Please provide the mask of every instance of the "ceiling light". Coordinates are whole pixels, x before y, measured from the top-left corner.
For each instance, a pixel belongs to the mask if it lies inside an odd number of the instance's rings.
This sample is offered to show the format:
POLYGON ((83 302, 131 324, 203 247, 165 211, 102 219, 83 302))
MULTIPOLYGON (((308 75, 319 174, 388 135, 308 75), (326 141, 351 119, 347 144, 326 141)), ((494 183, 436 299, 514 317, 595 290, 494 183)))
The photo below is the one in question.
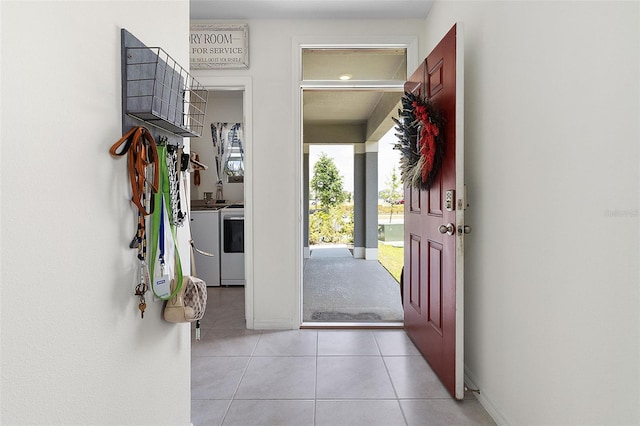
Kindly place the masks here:
POLYGON ((344 81, 349 80, 353 77, 351 74, 341 74, 340 76, 339 74, 339 79, 344 81))

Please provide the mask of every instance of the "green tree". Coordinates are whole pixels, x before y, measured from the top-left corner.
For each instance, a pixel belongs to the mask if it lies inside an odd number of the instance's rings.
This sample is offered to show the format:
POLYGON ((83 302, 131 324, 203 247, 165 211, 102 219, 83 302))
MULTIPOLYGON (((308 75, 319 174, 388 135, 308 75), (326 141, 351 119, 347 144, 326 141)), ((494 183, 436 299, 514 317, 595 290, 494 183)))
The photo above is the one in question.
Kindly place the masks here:
POLYGON ((387 180, 385 190, 380 191, 380 195, 383 200, 387 202, 391 205, 390 212, 389 222, 391 222, 394 210, 394 206, 401 203, 402 195, 402 183, 398 175, 396 167, 394 167, 391 172, 391 177, 387 180))
POLYGON ((332 158, 329 157, 323 152, 314 166, 313 177, 310 183, 312 192, 315 194, 315 198, 320 200, 322 209, 326 211, 331 207, 341 205, 345 200, 345 195, 343 189, 343 180, 332 158))

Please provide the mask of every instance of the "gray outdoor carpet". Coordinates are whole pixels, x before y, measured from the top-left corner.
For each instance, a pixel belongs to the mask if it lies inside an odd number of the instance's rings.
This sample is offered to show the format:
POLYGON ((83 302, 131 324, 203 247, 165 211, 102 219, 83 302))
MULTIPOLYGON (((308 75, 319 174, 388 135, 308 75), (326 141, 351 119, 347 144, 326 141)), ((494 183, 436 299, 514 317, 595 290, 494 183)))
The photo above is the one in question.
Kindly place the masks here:
POLYGON ((348 249, 340 247, 316 249, 312 250, 310 258, 306 260, 304 268, 303 313, 303 321, 332 322, 358 322, 403 321, 403 310, 401 305, 399 284, 377 260, 354 259, 348 249))

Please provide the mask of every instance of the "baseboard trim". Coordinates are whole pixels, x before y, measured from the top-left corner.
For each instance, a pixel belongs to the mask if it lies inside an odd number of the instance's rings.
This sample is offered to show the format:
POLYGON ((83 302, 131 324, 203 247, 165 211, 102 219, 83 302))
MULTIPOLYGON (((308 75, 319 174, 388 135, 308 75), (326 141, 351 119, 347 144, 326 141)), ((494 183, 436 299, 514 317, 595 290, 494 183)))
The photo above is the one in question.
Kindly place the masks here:
POLYGON ((354 247, 353 252, 353 257, 357 259, 364 259, 365 257, 365 248, 363 247, 354 247))
POLYGON ((299 324, 294 325, 290 319, 285 319, 263 320, 258 320, 254 319, 254 330, 286 330, 299 329, 299 324))
POLYGON ((499 426, 506 426, 515 424, 506 416, 501 408, 495 403, 493 398, 486 391, 482 389, 474 374, 465 365, 464 370, 465 374, 464 375, 465 384, 471 389, 479 389, 479 393, 476 394, 477 399, 487 412, 499 426))
POLYGON ((366 248, 365 259, 366 260, 378 260, 378 248, 366 248))

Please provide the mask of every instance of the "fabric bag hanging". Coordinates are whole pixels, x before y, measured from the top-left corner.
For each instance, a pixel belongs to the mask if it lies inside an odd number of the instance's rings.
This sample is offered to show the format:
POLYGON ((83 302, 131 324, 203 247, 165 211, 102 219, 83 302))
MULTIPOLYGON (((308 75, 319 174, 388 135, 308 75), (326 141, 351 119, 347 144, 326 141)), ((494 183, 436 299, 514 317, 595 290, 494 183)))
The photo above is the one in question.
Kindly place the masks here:
POLYGON ((205 312, 207 299, 207 290, 206 283, 202 280, 193 276, 184 276, 181 288, 176 295, 167 301, 164 310, 164 319, 169 322, 178 323, 191 322, 198 321, 203 318, 205 312))
MULTIPOLYGON (((164 309, 164 319, 169 322, 175 323, 196 322, 196 341, 200 341, 200 319, 202 319, 205 313, 207 298, 207 290, 206 283, 202 280, 196 277, 193 239, 191 239, 191 262, 192 275, 185 275, 183 279, 182 287, 175 296, 168 300, 164 309)), ((186 223, 189 228, 189 232, 191 236, 190 222, 187 217, 186 223)), ((173 284, 175 287, 175 280, 173 284)))

